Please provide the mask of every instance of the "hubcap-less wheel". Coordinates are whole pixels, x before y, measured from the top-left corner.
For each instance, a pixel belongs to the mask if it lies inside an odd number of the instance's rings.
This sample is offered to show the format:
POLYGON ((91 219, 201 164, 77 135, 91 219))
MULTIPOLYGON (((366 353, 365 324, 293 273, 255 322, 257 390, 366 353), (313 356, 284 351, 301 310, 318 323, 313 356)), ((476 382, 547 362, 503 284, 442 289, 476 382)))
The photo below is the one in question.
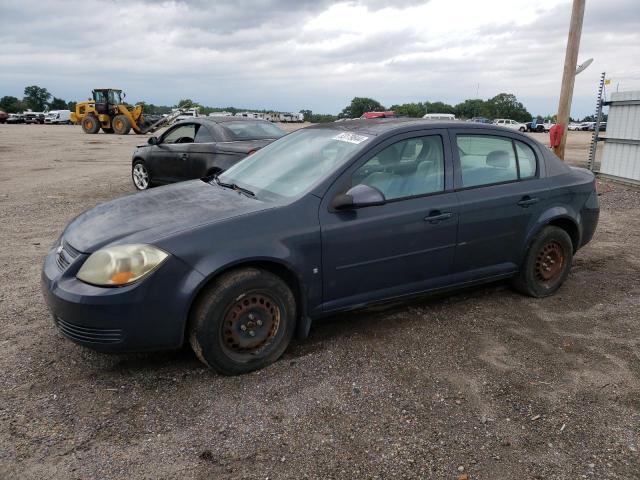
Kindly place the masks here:
POLYGON ((550 241, 543 246, 536 257, 535 270, 535 276, 538 281, 544 284, 552 282, 561 275, 564 266, 565 256, 562 245, 555 241, 550 241))
POLYGON ((254 292, 246 295, 234 302, 227 310, 224 321, 221 327, 222 331, 221 339, 222 347, 227 355, 240 361, 246 360, 259 353, 273 341, 277 334, 281 323, 281 308, 270 295, 262 292, 254 292))
POLYGON ((144 190, 148 188, 149 184, 149 177, 148 172, 144 164, 138 163, 133 167, 132 174, 133 180, 136 188, 140 190, 144 190))

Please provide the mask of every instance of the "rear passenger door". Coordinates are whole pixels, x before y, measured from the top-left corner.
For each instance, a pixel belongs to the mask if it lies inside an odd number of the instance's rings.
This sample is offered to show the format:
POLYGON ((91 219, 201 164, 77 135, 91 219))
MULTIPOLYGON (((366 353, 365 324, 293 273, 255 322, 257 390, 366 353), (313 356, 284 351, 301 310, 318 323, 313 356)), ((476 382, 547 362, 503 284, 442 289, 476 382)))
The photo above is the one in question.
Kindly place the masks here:
POLYGON ((493 274, 497 275, 514 271, 518 268, 521 261, 526 235, 538 217, 547 199, 547 188, 543 173, 544 165, 541 155, 534 143, 525 142, 520 136, 484 130, 457 129, 451 131, 455 165, 455 185, 458 195, 460 210, 458 241, 455 258, 455 272, 467 272, 473 277, 485 277, 493 274))
POLYGON ((325 195, 320 211, 322 242, 323 288, 323 309, 327 311, 426 290, 441 285, 453 266, 458 216, 457 198, 453 188, 451 155, 446 130, 429 130, 422 133, 406 134, 384 142, 345 172, 325 195), (385 204, 345 211, 333 211, 330 206, 332 198, 358 184, 366 184, 381 191, 386 199, 385 204))

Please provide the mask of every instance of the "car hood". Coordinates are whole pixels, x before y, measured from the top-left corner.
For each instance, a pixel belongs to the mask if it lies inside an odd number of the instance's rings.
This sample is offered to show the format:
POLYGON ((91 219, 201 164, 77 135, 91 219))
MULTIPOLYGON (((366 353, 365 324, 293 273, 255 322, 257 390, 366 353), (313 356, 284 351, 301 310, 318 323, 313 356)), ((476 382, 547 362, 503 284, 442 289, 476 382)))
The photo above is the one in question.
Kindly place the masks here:
POLYGON ((134 194, 101 204, 83 213, 70 223, 63 234, 64 240, 81 252, 90 253, 106 245, 114 243, 152 243, 163 237, 199 226, 271 208, 273 204, 250 198, 238 192, 199 180, 195 180, 157 188, 134 194))

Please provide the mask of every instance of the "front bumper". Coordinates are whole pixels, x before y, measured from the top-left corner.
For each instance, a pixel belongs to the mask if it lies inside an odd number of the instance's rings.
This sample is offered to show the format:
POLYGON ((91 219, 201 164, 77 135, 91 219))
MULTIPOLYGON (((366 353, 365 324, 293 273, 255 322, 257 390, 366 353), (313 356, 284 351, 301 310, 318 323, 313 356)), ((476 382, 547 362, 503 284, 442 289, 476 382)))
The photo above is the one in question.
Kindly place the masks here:
POLYGON ((74 276, 89 255, 66 248, 60 253, 52 249, 45 259, 41 277, 42 291, 55 323, 62 334, 76 343, 100 351, 127 352, 178 348, 182 345, 188 312, 193 295, 203 276, 172 255, 155 271, 140 281, 124 287, 110 288, 93 286, 80 281, 74 276))

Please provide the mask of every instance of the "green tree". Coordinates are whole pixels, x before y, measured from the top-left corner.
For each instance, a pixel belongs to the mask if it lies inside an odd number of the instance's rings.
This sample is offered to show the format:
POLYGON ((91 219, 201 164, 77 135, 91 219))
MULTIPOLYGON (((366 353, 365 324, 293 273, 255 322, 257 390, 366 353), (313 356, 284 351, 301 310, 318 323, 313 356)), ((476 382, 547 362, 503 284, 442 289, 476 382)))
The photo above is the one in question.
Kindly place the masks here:
POLYGON ((24 110, 24 106, 22 102, 16 97, 12 96, 3 96, 0 100, 0 108, 8 113, 16 113, 20 112, 24 110))
POLYGON ((462 119, 468 119, 481 116, 485 117, 489 116, 489 114, 486 103, 488 103, 481 99, 468 99, 463 102, 458 104, 454 108, 456 117, 462 119))
POLYGON ((304 109, 299 111, 300 114, 301 112, 304 116, 304 121, 306 122, 310 122, 313 115, 312 111, 307 109, 304 109))
POLYGON ((405 116, 415 118, 421 118, 426 113, 426 109, 424 103, 407 103, 398 105, 393 105, 389 108, 397 114, 395 115, 405 116))
POLYGON ((69 109, 71 111, 75 111, 76 103, 78 102, 73 101, 69 101, 67 104, 67 109, 69 109))
POLYGON ((58 98, 54 96, 52 100, 49 104, 49 109, 52 110, 63 110, 67 109, 67 103, 64 99, 58 98))
POLYGON ((516 95, 511 94, 501 93, 488 100, 488 108, 491 113, 491 118, 506 118, 524 122, 531 120, 532 116, 526 109, 521 102, 517 101, 516 95))
POLYGON ((439 101, 437 102, 425 102, 425 106, 426 112, 424 113, 443 113, 454 114, 455 110, 453 106, 439 101))
POLYGON ((370 111, 384 111, 385 107, 377 101, 373 99, 364 97, 354 97, 349 105, 343 109, 339 116, 341 118, 359 118, 364 113, 370 111))
POLYGON ((190 99, 181 99, 176 106, 176 108, 188 109, 193 108, 201 108, 202 110, 202 106, 199 104, 190 99))
POLYGON ((49 100, 52 97, 50 93, 44 88, 35 85, 29 86, 24 88, 24 96, 23 101, 27 107, 35 111, 43 111, 49 100))

